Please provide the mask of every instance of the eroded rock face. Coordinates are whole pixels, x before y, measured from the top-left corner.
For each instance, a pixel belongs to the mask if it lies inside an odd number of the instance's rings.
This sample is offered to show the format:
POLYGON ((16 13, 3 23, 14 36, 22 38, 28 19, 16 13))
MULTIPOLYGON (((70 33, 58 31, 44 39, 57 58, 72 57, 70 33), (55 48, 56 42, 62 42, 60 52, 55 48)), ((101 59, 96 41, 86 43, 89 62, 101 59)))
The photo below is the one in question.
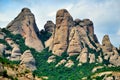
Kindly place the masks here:
POLYGON ((106 35, 103 37, 102 44, 103 48, 103 52, 111 52, 112 51, 113 45, 111 43, 108 35, 106 35))
POLYGON ((0 39, 4 39, 5 35, 4 33, 0 31, 0 39))
POLYGON ((2 76, 4 71, 4 68, 1 62, 0 65, 0 76, 2 76))
POLYGON ((70 29, 71 26, 72 28, 73 24, 74 24, 73 19, 70 14, 69 14, 67 10, 63 9, 62 9, 58 11, 56 15, 56 26, 54 38, 53 43, 53 47, 52 52, 57 55, 60 56, 63 52, 67 50, 68 44, 68 37, 70 29))
POLYGON ((108 35, 105 35, 103 38, 102 43, 102 47, 104 58, 105 60, 109 61, 109 63, 116 66, 120 66, 120 58, 117 48, 114 47, 111 43, 108 35))
POLYGON ((0 56, 2 56, 4 51, 5 51, 6 47, 6 45, 0 44, 0 56))
POLYGON ((88 19, 81 20, 79 19, 75 19, 74 22, 71 16, 68 12, 67 10, 63 9, 62 9, 58 11, 56 15, 56 25, 54 34, 52 34, 52 36, 45 42, 45 46, 50 48, 48 49, 51 50, 52 50, 53 54, 60 56, 61 56, 62 53, 66 51, 69 55, 70 56, 76 55, 81 53, 81 50, 86 47, 87 44, 89 47, 89 48, 95 49, 95 47, 91 42, 91 41, 96 44, 97 40, 97 38, 94 33, 94 29, 92 21, 91 21, 88 19))
POLYGON ((79 32, 78 32, 76 27, 72 28, 72 29, 69 36, 69 43, 67 51, 70 56, 77 55, 75 54, 80 54, 81 50, 83 47, 83 46, 80 41, 79 32))
POLYGON ((10 23, 8 24, 7 29, 13 33, 14 34, 21 34, 25 39, 25 44, 30 47, 34 48, 38 51, 41 51, 43 48, 43 46, 39 38, 38 37, 39 30, 38 29, 37 25, 36 25, 34 16, 31 12, 30 9, 26 8, 23 8, 19 15, 10 23))
POLYGON ((54 32, 55 28, 55 24, 51 21, 47 21, 47 22, 44 26, 45 31, 52 33, 54 32))
POLYGON ((88 52, 87 48, 83 48, 81 53, 80 54, 77 59, 78 59, 80 63, 86 63, 88 60, 88 52))
POLYGON ((21 59, 21 63, 19 64, 23 65, 21 64, 25 64, 27 68, 33 71, 34 70, 36 70, 35 61, 34 56, 33 58, 32 54, 30 50, 26 50, 21 57, 20 61, 21 59))
MULTIPOLYGON (((56 24, 55 31, 49 39, 45 42, 45 46, 50 48, 48 49, 53 51, 51 52, 56 55, 61 56, 63 52, 67 52, 69 56, 79 55, 78 59, 80 63, 85 63, 87 62, 92 63, 96 62, 96 61, 101 63, 105 60, 108 60, 111 64, 119 66, 119 62, 114 63, 116 62, 113 61, 119 60, 119 57, 117 49, 113 49, 115 48, 111 43, 109 38, 108 35, 105 35, 102 42, 102 46, 101 44, 99 44, 96 34, 94 32, 94 27, 93 22, 89 19, 82 19, 84 20, 76 19, 75 18, 74 22, 71 16, 66 9, 62 9, 58 11, 56 15, 56 24), (92 50, 93 52, 90 51, 92 50), (103 57, 102 55, 103 52, 103 57), (97 56, 95 55, 98 54, 97 56)), ((48 26, 50 26, 49 24, 48 26)))
POLYGON ((15 61, 19 61, 21 56, 22 55, 20 50, 18 46, 17 46, 13 48, 12 51, 10 58, 10 60, 15 61))
POLYGON ((94 54, 89 54, 89 63, 94 63, 95 61, 95 54, 93 53, 94 54))

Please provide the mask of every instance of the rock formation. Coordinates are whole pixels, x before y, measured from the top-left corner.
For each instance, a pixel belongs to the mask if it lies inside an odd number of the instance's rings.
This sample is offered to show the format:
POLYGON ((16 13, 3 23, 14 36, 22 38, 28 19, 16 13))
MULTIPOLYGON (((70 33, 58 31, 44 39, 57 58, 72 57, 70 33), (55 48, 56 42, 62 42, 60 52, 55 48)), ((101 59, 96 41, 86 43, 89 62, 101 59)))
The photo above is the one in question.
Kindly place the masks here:
POLYGON ((58 11, 56 15, 56 25, 54 38, 53 43, 53 47, 52 52, 55 54, 60 56, 63 52, 67 50, 68 44, 68 39, 70 28, 71 27, 73 26, 73 20, 71 16, 68 12, 67 10, 63 9, 62 9, 58 11))
POLYGON ((85 20, 76 19, 74 22, 73 19, 67 10, 63 9, 62 9, 58 11, 56 15, 56 25, 54 34, 52 34, 52 35, 45 43, 45 45, 47 48, 48 46, 51 51, 52 49, 53 54, 60 56, 63 54, 61 53, 68 51, 66 52, 70 55, 69 56, 80 54, 82 49, 88 45, 89 48, 95 49, 96 46, 95 46, 98 42, 96 35, 94 33, 94 29, 92 21, 88 20, 90 19, 83 19, 85 20), (94 44, 94 45, 91 43, 92 41, 94 44))
POLYGON ((29 69, 33 71, 34 70, 36 70, 35 61, 34 57, 32 55, 30 50, 26 50, 21 57, 21 59, 19 60, 21 60, 20 64, 23 65, 21 64, 25 64, 25 66, 29 69))
POLYGON ((0 44, 0 56, 3 56, 3 52, 5 51, 6 47, 6 45, 0 44))
POLYGON ((103 38, 102 43, 103 48, 103 52, 111 52, 113 47, 113 45, 112 45, 108 36, 109 35, 105 35, 103 38))
POLYGON ((19 61, 21 56, 22 55, 20 50, 19 47, 18 48, 17 46, 13 48, 12 51, 11 55, 10 60, 15 61, 19 61))
POLYGON ((102 43, 102 47, 104 58, 105 60, 109 61, 109 63, 116 66, 120 66, 120 58, 117 48, 114 47, 111 43, 108 35, 105 35, 103 38, 102 43))
MULTIPOLYGON (((38 73, 37 75, 41 75, 40 77, 44 79, 51 79, 56 75, 51 72, 50 72, 50 76, 47 72, 47 70, 52 71, 56 70, 59 75, 60 72, 60 76, 57 76, 57 78, 61 78, 63 72, 71 72, 72 70, 76 71, 78 76, 79 75, 85 75, 85 76, 86 77, 81 78, 86 80, 93 77, 97 79, 104 77, 105 80, 113 79, 117 79, 117 78, 120 74, 118 68, 119 70, 120 64, 120 49, 117 48, 112 44, 108 35, 103 36, 102 44, 100 44, 95 33, 94 32, 94 26, 93 22, 89 19, 78 19, 78 18, 74 20, 73 19, 69 12, 65 9, 61 9, 57 11, 56 17, 56 21, 55 25, 52 21, 49 20, 44 26, 44 29, 39 32, 37 25, 36 25, 34 16, 28 8, 23 8, 19 15, 10 23, 8 25, 5 33, 0 27, 0 80, 4 80, 3 74, 5 69, 9 75, 9 76, 13 76, 16 77, 21 80, 38 80, 32 75, 31 71, 35 70, 35 74, 38 73), (8 60, 15 61, 20 61, 20 64, 13 67, 12 68, 7 65, 11 66, 10 62, 4 59, 4 57, 8 59, 8 60), (19 39, 15 40, 17 35, 15 35, 15 38, 13 34, 21 34, 24 39, 20 40, 19 39), (86 75, 86 70, 82 70, 87 66, 88 67, 88 71, 92 73, 91 75, 87 76, 88 74, 86 75), (43 46, 41 42, 41 39, 46 49, 43 50, 43 46), (7 30, 9 30, 12 34, 6 34, 7 30), (112 70, 114 71, 107 71, 106 68, 108 68, 112 70), (25 44, 21 44, 22 40, 24 41, 25 39, 25 44), (113 74, 115 70, 119 75, 113 74), (33 48, 38 51, 35 51, 30 48, 33 48), (105 72, 101 72, 102 70, 106 70, 105 72), (53 35, 46 35, 50 33, 53 35), (99 74, 99 69, 101 69, 100 73, 99 74), (75 70, 79 70, 79 72, 78 72, 75 70), (24 51, 23 55, 21 52, 23 52, 24 51), (41 72, 36 72, 36 71, 40 71, 41 72), (49 51, 47 50, 49 47, 49 51), (30 70, 30 72, 27 71, 30 70), (10 36, 12 35, 13 37, 10 36), (63 68, 66 67, 68 68, 63 68), (45 71, 46 73, 43 72, 45 71), (112 73, 112 78, 111 76, 112 73), (45 75, 47 76, 42 76, 45 75)), ((66 76, 61 79, 68 78, 69 75, 71 79, 73 76, 74 78, 73 73, 66 76)), ((66 73, 64 74, 67 75, 66 73)))
POLYGON ((50 33, 54 33, 55 28, 55 24, 51 21, 47 21, 47 22, 44 26, 45 31, 49 32, 50 33))
POLYGON ((26 8, 23 8, 19 15, 11 22, 7 25, 7 29, 13 33, 14 34, 21 34, 25 39, 25 44, 30 47, 34 48, 38 51, 41 51, 43 48, 43 46, 39 38, 38 37, 39 31, 35 22, 35 20, 34 16, 31 12, 30 9, 26 8))

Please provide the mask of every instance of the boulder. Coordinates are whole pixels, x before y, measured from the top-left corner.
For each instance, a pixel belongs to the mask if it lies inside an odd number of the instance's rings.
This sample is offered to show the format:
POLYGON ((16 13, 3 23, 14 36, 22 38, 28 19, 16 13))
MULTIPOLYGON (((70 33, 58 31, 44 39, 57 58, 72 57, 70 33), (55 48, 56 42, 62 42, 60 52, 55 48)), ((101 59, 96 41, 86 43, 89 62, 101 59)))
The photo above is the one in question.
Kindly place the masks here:
POLYGON ((14 34, 21 34, 25 39, 25 44, 30 47, 33 48, 34 48, 38 51, 39 51, 43 50, 43 46, 40 39, 38 38, 39 32, 37 25, 36 25, 34 16, 31 12, 30 9, 26 8, 23 8, 19 15, 11 22, 7 25, 7 29, 10 31, 14 34))
POLYGON ((65 64, 66 65, 64 66, 69 68, 73 66, 74 64, 75 63, 71 60, 67 60, 69 61, 65 64))
POLYGON ((53 55, 49 57, 47 61, 49 63, 57 61, 56 60, 56 56, 53 55))
POLYGON ((56 25, 54 38, 53 43, 53 49, 52 50, 53 54, 60 56, 61 56, 62 53, 67 50, 68 44, 68 40, 69 32, 70 28, 74 25, 73 19, 69 13, 66 9, 61 9, 60 11, 59 9, 56 15, 56 25))
POLYGON ((36 70, 35 60, 33 56, 32 55, 31 51, 30 50, 26 50, 23 54, 20 59, 21 60, 20 64, 22 65, 25 64, 27 68, 33 71, 34 70, 36 70))
POLYGON ((67 60, 63 59, 59 62, 58 63, 55 67, 57 67, 61 65, 66 63, 66 61, 67 60))
POLYGON ((12 51, 10 58, 11 61, 19 61, 21 56, 22 55, 19 47, 17 46, 13 48, 12 51))

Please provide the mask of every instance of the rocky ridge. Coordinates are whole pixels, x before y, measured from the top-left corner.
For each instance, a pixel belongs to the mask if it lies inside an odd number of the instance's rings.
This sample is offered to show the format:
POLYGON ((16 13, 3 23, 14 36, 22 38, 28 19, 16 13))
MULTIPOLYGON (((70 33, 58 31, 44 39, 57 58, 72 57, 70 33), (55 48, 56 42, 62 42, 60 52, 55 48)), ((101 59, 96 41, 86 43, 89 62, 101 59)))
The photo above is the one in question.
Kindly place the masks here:
POLYGON ((104 36, 102 41, 102 45, 99 43, 96 34, 94 32, 94 25, 92 21, 88 19, 82 19, 84 20, 77 19, 73 20, 72 16, 70 14, 67 10, 63 9, 60 10, 59 9, 56 15, 56 24, 55 31, 49 39, 45 42, 45 46, 50 48, 48 49, 51 50, 54 55, 61 56, 66 51, 69 56, 80 55, 77 57, 77 61, 78 59, 80 63, 88 63, 86 62, 92 63, 96 62, 101 63, 105 60, 107 60, 110 64, 118 66, 120 62, 115 63, 114 60, 117 61, 119 60, 119 53, 117 48, 113 46, 111 42, 110 41, 109 36, 107 35, 104 36))
MULTIPOLYGON (((22 42, 18 43, 20 39, 14 40, 11 38, 6 36, 9 34, 7 34, 3 31, 4 29, 0 29, 0 56, 3 57, 3 56, 9 60, 12 61, 20 61, 20 63, 18 67, 24 66, 26 70, 27 69, 31 71, 30 72, 38 69, 36 62, 40 62, 36 60, 35 55, 37 55, 36 52, 41 52, 45 50, 43 49, 49 48, 49 52, 51 52, 50 56, 44 56, 45 60, 47 58, 46 62, 49 64, 55 63, 55 68, 56 68, 63 65, 65 67, 70 68, 74 66, 74 65, 81 66, 88 63, 91 64, 93 63, 98 64, 100 63, 106 66, 111 67, 119 67, 120 65, 120 49, 117 48, 112 44, 108 35, 103 36, 102 44, 100 44, 95 33, 94 32, 94 26, 93 22, 89 19, 82 19, 84 20, 77 19, 73 20, 73 19, 69 12, 65 9, 61 9, 57 11, 56 16, 56 23, 53 23, 53 22, 49 20, 44 26, 44 31, 48 33, 52 34, 49 39, 48 39, 42 43, 40 37, 40 32, 42 31, 39 31, 37 25, 36 25, 34 16, 28 8, 23 8, 19 15, 11 22, 9 23, 5 29, 9 31, 13 34, 16 35, 21 35, 24 40, 25 40, 25 44, 24 46, 22 45, 23 49, 25 46, 25 49, 23 53, 21 50, 21 43, 22 42), (57 58, 61 58, 62 57, 58 62, 57 58), (75 57, 74 60, 70 57, 75 57), (45 47, 44 46, 43 44, 45 44, 45 47)), ((0 66, 0 74, 3 70, 2 64, 1 63, 0 66)), ((31 79, 35 79, 36 78, 32 76, 27 80, 31 79)), ((42 34, 43 38, 46 35, 42 34)), ((105 77, 106 79, 108 78, 109 79, 109 77, 105 77)), ((114 76, 110 78, 114 78, 115 74, 114 76)), ((16 74, 14 74, 17 78, 16 74)), ((11 70, 12 69, 8 70, 11 71, 11 70)))

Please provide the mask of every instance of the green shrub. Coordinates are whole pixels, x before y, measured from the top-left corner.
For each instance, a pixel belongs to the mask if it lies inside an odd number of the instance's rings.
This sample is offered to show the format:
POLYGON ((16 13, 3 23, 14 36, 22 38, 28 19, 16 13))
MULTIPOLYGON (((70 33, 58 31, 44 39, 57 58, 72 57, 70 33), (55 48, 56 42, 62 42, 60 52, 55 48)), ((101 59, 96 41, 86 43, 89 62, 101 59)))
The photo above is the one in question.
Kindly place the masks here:
POLYGON ((44 42, 50 38, 52 34, 46 31, 42 30, 41 29, 39 37, 43 44, 45 46, 44 42))

